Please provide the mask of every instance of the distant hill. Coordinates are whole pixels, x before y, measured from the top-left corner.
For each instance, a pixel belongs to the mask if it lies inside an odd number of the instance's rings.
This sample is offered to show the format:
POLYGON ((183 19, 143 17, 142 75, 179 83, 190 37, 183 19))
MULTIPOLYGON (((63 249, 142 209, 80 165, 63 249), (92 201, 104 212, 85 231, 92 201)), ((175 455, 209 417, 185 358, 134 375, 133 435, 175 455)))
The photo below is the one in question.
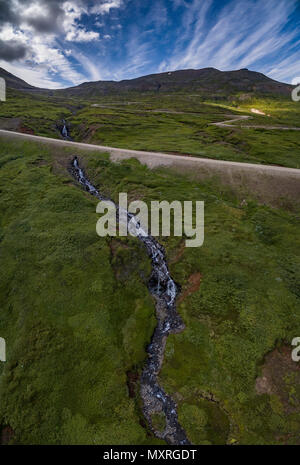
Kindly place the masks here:
POLYGON ((291 91, 291 86, 271 79, 261 73, 250 71, 246 69, 235 71, 229 71, 223 72, 213 68, 206 68, 198 70, 182 70, 158 74, 154 74, 130 80, 124 80, 119 82, 111 81, 88 82, 81 85, 60 91, 73 96, 89 97, 114 93, 137 92, 170 92, 179 91, 198 92, 219 95, 224 95, 233 94, 238 92, 257 93, 264 93, 276 95, 288 95, 291 91))
POLYGON ((24 90, 35 89, 35 88, 27 83, 23 80, 15 76, 4 69, 0 67, 0 77, 4 78, 6 82, 6 86, 9 88, 20 90, 24 90))
MULTIPOLYGON (((207 94, 209 97, 220 98, 241 92, 245 93, 270 94, 276 96, 286 96, 290 94, 292 86, 271 79, 263 74, 245 69, 233 71, 220 71, 214 68, 205 68, 197 70, 192 69, 188 70, 182 70, 157 74, 153 74, 129 80, 118 81, 105 81, 87 82, 71 88, 56 90, 55 94, 62 95, 69 97, 78 97, 89 98, 102 95, 119 94, 130 92, 174 92, 178 91, 191 92, 199 92, 203 95, 207 94)), ((0 67, 0 76, 5 78, 7 82, 7 86, 14 89, 38 92, 43 90, 29 85, 24 81, 14 76, 0 67)))

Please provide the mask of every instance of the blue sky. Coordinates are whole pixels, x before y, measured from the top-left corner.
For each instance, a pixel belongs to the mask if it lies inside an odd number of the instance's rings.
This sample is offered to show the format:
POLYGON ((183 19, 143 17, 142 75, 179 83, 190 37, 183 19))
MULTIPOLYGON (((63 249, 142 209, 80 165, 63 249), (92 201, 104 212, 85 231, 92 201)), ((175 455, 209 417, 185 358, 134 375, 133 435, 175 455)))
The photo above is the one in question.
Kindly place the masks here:
POLYGON ((179 69, 213 67, 223 70, 246 68, 262 72, 275 79, 286 82, 299 81, 300 71, 300 0, 102 0, 93 2, 88 0, 0 0, 0 66, 22 78, 31 84, 51 88, 68 87, 85 81, 129 79, 147 74, 179 69))

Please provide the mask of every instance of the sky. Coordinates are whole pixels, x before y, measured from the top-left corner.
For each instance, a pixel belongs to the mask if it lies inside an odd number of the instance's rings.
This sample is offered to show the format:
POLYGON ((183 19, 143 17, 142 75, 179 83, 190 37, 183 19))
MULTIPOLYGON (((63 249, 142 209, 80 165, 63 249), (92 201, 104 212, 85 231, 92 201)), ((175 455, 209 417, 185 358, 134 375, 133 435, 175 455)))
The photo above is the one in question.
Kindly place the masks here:
POLYGON ((300 0, 101 0, 97 1, 83 0, 0 0, 0 66, 31 84, 42 88, 60 88, 73 86, 88 81, 129 79, 149 74, 182 69, 213 67, 223 71, 244 68, 261 72, 272 78, 283 82, 296 83, 300 80, 300 0))

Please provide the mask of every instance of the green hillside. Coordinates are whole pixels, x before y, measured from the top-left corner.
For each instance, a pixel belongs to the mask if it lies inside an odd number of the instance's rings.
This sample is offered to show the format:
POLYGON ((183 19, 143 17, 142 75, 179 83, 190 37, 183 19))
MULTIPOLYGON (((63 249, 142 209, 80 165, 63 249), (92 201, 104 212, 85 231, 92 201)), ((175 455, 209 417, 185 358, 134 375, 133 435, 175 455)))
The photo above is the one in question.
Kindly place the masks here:
POLYGON ((54 96, 26 93, 9 89, 7 101, 0 104, 0 128, 56 138, 61 137, 58 127, 63 119, 67 120, 73 141, 86 142, 123 148, 156 151, 235 161, 278 165, 296 168, 300 168, 300 156, 299 131, 289 130, 280 130, 281 126, 291 128, 300 127, 300 105, 287 97, 260 97, 243 93, 231 94, 222 100, 215 100, 212 95, 177 92, 169 95, 154 93, 132 93, 128 96, 100 96, 89 99, 62 96, 54 96), (226 128, 217 127, 211 124, 227 120, 236 115, 244 115, 252 117, 246 121, 235 121, 234 127, 226 128), (265 116, 252 113, 252 108, 264 112, 265 116), (251 129, 242 128, 243 124, 260 127, 251 129), (279 129, 264 129, 271 126, 279 129))
MULTIPOLYGON (((151 267, 145 251, 136 239, 100 238, 96 235, 96 201, 73 181, 67 169, 74 152, 69 149, 48 148, 36 143, 13 142, 0 138, 1 229, 0 234, 1 273, 0 284, 1 311, 0 334, 7 341, 7 362, 0 365, 0 424, 11 429, 10 443, 23 444, 154 444, 159 442, 147 431, 141 410, 138 379, 146 357, 145 349, 155 327, 154 304, 146 287, 151 267)), ((300 335, 299 292, 300 249, 299 244, 299 210, 274 209, 259 205, 250 198, 242 200, 216 182, 202 183, 163 169, 151 171, 134 160, 113 165, 105 155, 80 153, 80 159, 90 177, 104 194, 116 200, 119 192, 128 192, 131 199, 156 200, 205 200, 205 242, 202 248, 184 248, 180 238, 159 238, 166 249, 172 275, 182 288, 178 309, 186 324, 185 332, 168 338, 165 362, 160 376, 163 387, 177 401, 180 420, 191 442, 205 444, 268 444, 299 443, 300 411, 300 379, 298 365, 291 361, 291 339, 300 335), (260 379, 264 373, 268 386, 261 386, 260 379)), ((35 121, 55 121, 63 105, 40 107, 35 121)), ((27 118, 26 110, 19 101, 20 118, 27 118)), ((221 119, 222 108, 213 109, 221 119)))

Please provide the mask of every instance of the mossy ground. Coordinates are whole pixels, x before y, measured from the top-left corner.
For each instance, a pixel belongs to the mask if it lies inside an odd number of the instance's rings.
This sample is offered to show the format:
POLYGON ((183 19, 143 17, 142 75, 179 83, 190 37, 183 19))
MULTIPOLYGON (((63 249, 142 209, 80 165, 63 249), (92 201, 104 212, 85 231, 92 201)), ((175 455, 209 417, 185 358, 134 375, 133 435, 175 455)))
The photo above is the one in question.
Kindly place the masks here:
POLYGON ((300 105, 288 98, 250 97, 244 101, 243 96, 236 95, 229 99, 216 103, 207 96, 176 93, 168 95, 147 93, 100 97, 89 99, 64 98, 59 94, 47 95, 23 93, 9 90, 7 101, 0 104, 0 127, 7 127, 10 119, 19 118, 22 130, 49 137, 61 137, 55 125, 64 117, 70 125, 71 136, 76 141, 88 142, 116 147, 133 149, 176 153, 225 160, 278 165, 300 168, 300 155, 299 132, 262 129, 243 129, 240 122, 235 123, 235 128, 222 128, 210 125, 210 123, 223 121, 234 115, 248 115, 254 117, 245 124, 264 126, 275 126, 300 127, 300 105), (264 112, 270 116, 262 116, 251 113, 251 107, 264 112))
POLYGON ((129 398, 126 383, 126 371, 134 367, 141 368, 146 355, 145 347, 151 336, 155 323, 152 302, 148 294, 145 282, 149 273, 149 264, 144 258, 144 251, 136 241, 128 241, 132 266, 127 270, 126 279, 117 279, 114 273, 114 260, 118 250, 112 254, 109 241, 97 237, 95 230, 97 218, 95 210, 96 201, 73 185, 67 171, 55 175, 52 170, 53 160, 48 150, 38 145, 26 143, 18 144, 1 141, 0 151, 1 175, 1 295, 0 335, 7 340, 7 364, 1 363, 0 393, 1 399, 0 424, 9 424, 15 432, 14 442, 25 444, 34 443, 85 444, 106 443, 123 444, 147 442, 146 432, 139 424, 140 412, 135 402, 129 398))
MULTIPOLYGON (((231 192, 223 189, 216 183, 199 183, 163 170, 150 171, 133 160, 120 165, 105 165, 96 155, 88 165, 95 181, 114 197, 118 191, 133 193, 138 189, 139 197, 148 202, 152 200, 205 200, 205 242, 201 248, 182 248, 183 241, 177 238, 159 238, 168 252, 171 272, 176 281, 183 286, 182 293, 190 287, 189 278, 197 273, 201 274, 201 283, 199 289, 187 295, 178 308, 186 324, 186 329, 183 333, 168 337, 165 362, 161 375, 161 382, 167 392, 174 396, 179 405, 179 415, 181 422, 195 442, 218 444, 224 442, 254 444, 297 443, 300 424, 300 410, 287 415, 275 407, 269 395, 256 395, 255 384, 265 355, 284 343, 290 345, 293 338, 300 334, 299 289, 300 273, 299 208, 291 212, 259 205, 250 198, 243 202, 231 192), (207 400, 212 395, 213 400, 207 400)), ((296 398, 299 394, 300 386, 295 384, 296 398)))
MULTIPOLYGON (((146 253, 135 239, 101 239, 96 235, 95 227, 98 216, 95 211, 96 201, 74 184, 65 168, 73 153, 32 143, 16 143, 3 138, 0 145, 1 233, 1 308, 0 335, 7 340, 7 364, 1 364, 0 387, 0 423, 10 425, 15 431, 14 443, 102 443, 119 444, 155 442, 140 425, 140 406, 127 394, 126 371, 141 367, 146 356, 145 348, 154 328, 154 304, 149 295, 146 284, 150 269, 146 253)), ((201 273, 201 282, 198 290, 186 293, 178 308, 187 327, 183 333, 170 336, 167 343, 165 362, 160 377, 164 389, 176 399, 181 423, 194 443, 213 444, 231 443, 252 444, 297 443, 300 424, 300 410, 285 414, 279 397, 256 394, 255 385, 265 355, 283 343, 290 345, 293 338, 300 335, 299 288, 299 210, 286 211, 259 205, 249 198, 243 204, 232 192, 221 189, 217 182, 200 183, 163 169, 151 171, 133 159, 114 165, 105 155, 78 153, 90 177, 103 193, 116 200, 119 192, 128 192, 130 199, 157 200, 205 200, 205 242, 202 248, 183 248, 183 239, 172 237, 159 239, 166 249, 172 275, 185 292, 192 274, 201 273)))

